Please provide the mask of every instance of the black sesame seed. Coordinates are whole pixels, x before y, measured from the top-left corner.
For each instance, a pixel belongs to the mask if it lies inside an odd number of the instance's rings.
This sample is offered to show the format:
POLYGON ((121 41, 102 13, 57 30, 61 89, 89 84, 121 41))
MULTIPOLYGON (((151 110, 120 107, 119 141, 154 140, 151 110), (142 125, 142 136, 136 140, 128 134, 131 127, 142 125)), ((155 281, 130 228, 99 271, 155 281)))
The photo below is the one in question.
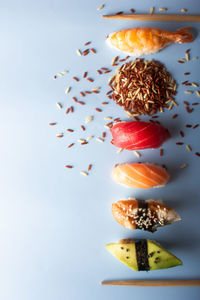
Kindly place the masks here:
POLYGON ((126 257, 126 259, 129 259, 129 257, 126 257))
POLYGON ((153 257, 153 256, 155 252, 150 252, 152 253, 149 253, 148 257, 153 257))
POLYGON ((121 247, 122 251, 124 248, 125 247, 121 247))

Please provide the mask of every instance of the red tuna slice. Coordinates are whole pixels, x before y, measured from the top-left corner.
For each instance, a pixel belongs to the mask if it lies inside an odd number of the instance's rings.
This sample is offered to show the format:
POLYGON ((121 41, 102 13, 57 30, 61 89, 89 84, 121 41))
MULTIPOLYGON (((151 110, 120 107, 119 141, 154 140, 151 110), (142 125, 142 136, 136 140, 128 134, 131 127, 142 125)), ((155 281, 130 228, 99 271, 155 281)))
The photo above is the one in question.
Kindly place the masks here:
POLYGON ((155 149, 160 147, 163 143, 171 137, 171 136, 168 130, 159 124, 155 123, 139 121, 132 121, 128 122, 121 122, 114 124, 110 131, 111 131, 113 138, 111 143, 118 147, 129 150, 139 150, 151 148, 155 149))

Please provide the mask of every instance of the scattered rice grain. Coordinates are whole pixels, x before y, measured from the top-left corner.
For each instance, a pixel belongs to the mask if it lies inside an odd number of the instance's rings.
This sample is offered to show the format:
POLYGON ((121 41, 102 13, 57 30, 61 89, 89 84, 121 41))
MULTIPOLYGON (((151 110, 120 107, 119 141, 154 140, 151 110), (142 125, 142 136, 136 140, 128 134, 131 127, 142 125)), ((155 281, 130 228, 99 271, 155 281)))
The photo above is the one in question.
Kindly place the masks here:
POLYGON ((167 11, 169 9, 162 7, 164 8, 159 8, 159 11, 167 11))
POLYGON ((88 176, 88 173, 84 171, 80 171, 80 174, 84 176, 88 176))
POLYGON ((77 82, 79 81, 79 78, 75 77, 72 78, 77 82))
POLYGON ((71 143, 71 144, 66 147, 68 148, 72 148, 70 147, 74 146, 74 143, 71 143))
POLYGON ((200 91, 196 91, 197 96, 200 97, 200 91))
POLYGON ((93 139, 94 137, 95 136, 90 136, 85 139, 88 141, 89 141, 93 139))
POLYGON ((200 126, 198 125, 200 124, 197 124, 195 125, 191 128, 195 129, 200 126))
POLYGON ((181 11, 182 13, 186 13, 187 11, 187 9, 186 8, 182 8, 181 11))
POLYGON ((65 91, 65 94, 68 94, 70 92, 71 88, 72 87, 67 87, 65 91))
POLYGON ((85 124, 87 124, 91 122, 92 120, 93 122, 93 116, 89 116, 85 118, 85 124))
POLYGON ((193 94, 193 91, 189 90, 184 91, 185 94, 193 94))
POLYGON ((192 151, 191 147, 189 146, 191 145, 186 145, 186 149, 190 152, 192 151))
POLYGON ((89 164, 88 167, 88 171, 90 171, 92 167, 92 164, 89 164))
POLYGON ((152 7, 150 10, 149 14, 150 13, 151 16, 154 12, 155 10, 155 7, 152 7))
POLYGON ((82 54, 80 50, 78 48, 76 51, 79 56, 82 56, 82 54))
POLYGON ((97 136, 96 140, 101 143, 105 142, 104 141, 102 138, 98 137, 97 136))
POLYGON ((116 152, 118 154, 122 152, 123 150, 123 148, 119 148, 116 152))
POLYGON ((186 163, 183 164, 179 167, 182 168, 182 169, 188 166, 187 165, 186 163))
POLYGON ((101 5, 97 8, 98 11, 104 8, 105 4, 103 4, 101 5))
POLYGON ((137 151, 133 151, 133 152, 137 157, 141 157, 141 154, 137 151))
POLYGON ((62 108, 62 104, 58 102, 56 104, 57 108, 61 110, 62 108))

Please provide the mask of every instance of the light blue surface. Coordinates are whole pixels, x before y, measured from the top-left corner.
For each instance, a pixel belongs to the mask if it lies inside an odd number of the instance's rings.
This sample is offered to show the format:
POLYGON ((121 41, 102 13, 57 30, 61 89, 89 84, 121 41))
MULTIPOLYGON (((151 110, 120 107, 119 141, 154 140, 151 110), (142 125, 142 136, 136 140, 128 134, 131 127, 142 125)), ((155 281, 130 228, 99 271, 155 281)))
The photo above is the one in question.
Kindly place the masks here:
MULTIPOLYGON (((94 134, 97 138, 105 130, 103 117, 108 116, 126 118, 124 112, 113 103, 104 107, 102 113, 95 112, 93 107, 101 107, 100 103, 106 100, 107 82, 110 74, 98 76, 96 70, 101 66, 110 67, 111 59, 119 53, 107 47, 105 43, 106 34, 126 27, 147 25, 147 23, 102 20, 101 15, 132 8, 139 12, 148 12, 151 7, 167 7, 170 13, 179 13, 182 7, 188 8, 188 13, 200 13, 200 1, 148 1, 105 1, 106 7, 100 12, 96 10, 102 1, 57 1, 1 1, 0 14, 1 39, 0 58, 1 133, 0 206, 0 300, 36 300, 129 299, 194 299, 199 299, 200 288, 148 288, 102 287, 99 282, 103 280, 123 279, 160 278, 167 279, 200 278, 199 195, 199 171, 200 159, 193 154, 200 151, 199 135, 200 127, 195 130, 183 128, 186 123, 194 125, 199 122, 199 107, 195 105, 193 114, 186 114, 182 100, 194 102, 199 101, 196 95, 185 95, 183 87, 179 85, 176 99, 180 106, 160 116, 159 120, 171 130, 173 136, 164 146, 164 156, 159 158, 159 150, 142 151, 141 161, 167 164, 172 179, 165 188, 152 190, 130 190, 118 185, 110 180, 110 173, 115 163, 139 160, 131 152, 125 151, 117 156, 116 149, 110 143, 110 134, 107 135, 105 144, 100 144, 95 139, 85 146, 79 146, 76 139, 94 134), (122 227, 113 219, 110 209, 112 202, 130 196, 142 199, 162 199, 180 213, 183 221, 161 229, 155 233, 131 232, 122 227), (137 273, 130 270, 115 259, 105 250, 104 244, 128 237, 151 238, 158 241, 183 261, 183 266, 167 270, 145 273, 137 273), (74 105, 71 97, 78 96, 80 101, 79 91, 102 86, 101 94, 86 97, 87 106, 74 105), (84 57, 77 56, 76 49, 83 49, 83 43, 92 40, 92 46, 97 50, 97 54, 84 57), (183 146, 179 148, 174 143, 181 140, 178 133, 181 128, 185 133, 185 143, 191 145, 193 153, 187 152, 183 146), (84 71, 88 71, 90 76, 96 80, 93 84, 81 79, 80 83, 74 83, 72 76, 81 77, 84 71), (94 115, 94 121, 87 125, 87 131, 81 132, 80 127, 87 115, 94 115), (86 169, 89 163, 94 164, 89 177, 80 176, 79 172, 86 169), (53 81, 53 75, 66 69, 70 72, 63 77, 53 81), (75 106, 75 113, 67 116, 63 113, 70 104, 75 106), (63 93, 68 85, 72 86, 72 91, 67 96, 63 93), (56 107, 56 102, 62 102, 64 109, 59 111, 56 107), (58 126, 50 128, 48 122, 58 121, 58 126), (56 138, 56 134, 63 131, 65 135, 63 139, 56 138), (65 128, 75 128, 74 134, 66 133, 65 128), (65 164, 72 164, 76 167, 71 170, 65 169, 65 164), (178 167, 184 163, 188 163, 188 168, 182 170, 178 167), (180 116, 172 121, 170 117, 176 112, 180 116), (74 148, 67 149, 67 145, 75 141, 74 148)), ((179 83, 185 80, 184 72, 192 72, 187 79, 199 83, 200 60, 181 65, 175 62, 184 56, 186 48, 191 48, 191 57, 199 56, 199 35, 191 45, 173 45, 153 56, 163 62, 179 83)), ((148 23, 148 25, 174 30, 185 25, 173 23, 165 24, 148 23)), ((191 24, 198 32, 200 28, 199 24, 191 24)))

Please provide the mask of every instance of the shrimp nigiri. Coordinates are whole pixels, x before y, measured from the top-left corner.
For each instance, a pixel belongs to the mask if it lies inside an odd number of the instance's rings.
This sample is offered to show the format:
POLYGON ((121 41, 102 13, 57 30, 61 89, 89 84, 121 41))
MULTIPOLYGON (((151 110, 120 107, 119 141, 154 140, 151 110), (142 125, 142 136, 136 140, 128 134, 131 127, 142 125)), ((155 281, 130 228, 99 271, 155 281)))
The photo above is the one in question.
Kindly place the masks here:
POLYGON ((147 163, 127 163, 129 164, 124 164, 116 165, 112 172, 112 176, 113 180, 125 186, 133 188, 142 188, 146 189, 156 187, 160 187, 165 186, 169 179, 169 175, 166 170, 162 167, 147 163))
POLYGON ((155 28, 147 27, 137 27, 123 30, 113 33, 108 36, 107 41, 109 45, 132 56, 137 56, 146 55, 157 52, 165 47, 170 44, 174 43, 179 43, 179 44, 192 42, 194 39, 193 34, 189 32, 191 28, 189 27, 183 28, 178 30, 174 32, 170 32, 168 31, 155 28))
POLYGON ((139 121, 131 121, 127 122, 121 122, 115 123, 111 129, 111 131, 113 138, 111 143, 118 147, 129 150, 138 150, 152 148, 154 149, 160 147, 164 142, 170 138, 170 134, 168 130, 159 124, 155 123, 139 121))
POLYGON ((158 227, 164 226, 180 220, 180 216, 172 209, 168 207, 157 201, 152 200, 152 199, 144 201, 140 200, 132 199, 127 200, 122 200, 115 202, 117 203, 112 203, 112 214, 116 221, 124 227, 128 229, 141 229, 146 231, 155 232, 158 227))

